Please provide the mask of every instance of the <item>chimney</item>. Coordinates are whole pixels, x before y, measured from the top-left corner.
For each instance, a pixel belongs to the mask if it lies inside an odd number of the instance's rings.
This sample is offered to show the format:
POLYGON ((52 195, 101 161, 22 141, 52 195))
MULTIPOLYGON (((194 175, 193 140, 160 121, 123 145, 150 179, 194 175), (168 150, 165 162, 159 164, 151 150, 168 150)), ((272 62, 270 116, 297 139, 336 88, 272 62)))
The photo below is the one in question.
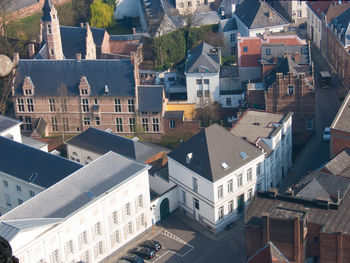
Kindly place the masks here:
POLYGON ((236 35, 237 41, 241 40, 241 34, 240 33, 236 33, 238 34, 236 35))
POLYGON ((77 61, 81 61, 82 58, 81 53, 76 53, 76 59, 77 61))
POLYGON ((28 50, 29 58, 32 58, 30 59, 34 58, 35 52, 35 47, 33 43, 30 43, 28 46, 28 50))
POLYGON ((80 27, 84 27, 84 23, 80 23, 80 27))
POLYGON ((18 52, 14 52, 13 55, 13 62, 16 66, 18 63, 20 58, 19 57, 19 53, 18 52))
POLYGON ((294 55, 294 60, 296 64, 299 64, 300 62, 300 54, 297 52, 295 52, 294 55))
POLYGON ((134 34, 136 34, 136 28, 132 28, 133 35, 134 34))
POLYGON ((265 42, 267 39, 267 34, 268 33, 264 32, 262 38, 265 42))

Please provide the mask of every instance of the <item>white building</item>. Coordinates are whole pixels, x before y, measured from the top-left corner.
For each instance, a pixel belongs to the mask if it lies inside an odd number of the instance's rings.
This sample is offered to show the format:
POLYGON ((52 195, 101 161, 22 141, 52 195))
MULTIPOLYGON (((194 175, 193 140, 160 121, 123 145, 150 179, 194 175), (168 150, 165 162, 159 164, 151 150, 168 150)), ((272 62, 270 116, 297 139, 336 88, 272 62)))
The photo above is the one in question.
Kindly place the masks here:
POLYGON ((292 164, 292 113, 285 114, 264 112, 255 110, 247 110, 235 124, 231 130, 231 133, 249 142, 254 145, 263 152, 265 156, 264 165, 264 169, 266 190, 274 187, 278 187, 281 181, 288 172, 292 164))
POLYGON ((282 8, 285 15, 294 23, 300 23, 305 22, 307 14, 307 2, 309 1, 297 0, 286 1, 284 0, 277 0, 278 3, 282 8))
POLYGON ((220 20, 219 24, 218 31, 222 33, 225 41, 222 51, 223 56, 235 55, 236 53, 237 38, 237 34, 240 33, 237 23, 235 18, 228 18, 230 19, 226 19, 220 20))
POLYGON ((256 189, 265 189, 264 178, 264 154, 258 149, 247 142, 232 134, 222 127, 215 124, 197 134, 168 154, 169 175, 169 179, 178 185, 179 203, 179 207, 189 216, 214 232, 218 232, 224 229, 225 226, 240 216, 245 204, 250 201, 256 189))
POLYGON ((148 172, 149 166, 122 156, 113 152, 109 152, 93 162, 83 167, 77 171, 0 218, 0 235, 10 242, 14 255, 19 258, 19 262, 50 262, 54 263, 63 262, 99 262, 144 231, 151 227, 150 202, 148 179, 148 172))

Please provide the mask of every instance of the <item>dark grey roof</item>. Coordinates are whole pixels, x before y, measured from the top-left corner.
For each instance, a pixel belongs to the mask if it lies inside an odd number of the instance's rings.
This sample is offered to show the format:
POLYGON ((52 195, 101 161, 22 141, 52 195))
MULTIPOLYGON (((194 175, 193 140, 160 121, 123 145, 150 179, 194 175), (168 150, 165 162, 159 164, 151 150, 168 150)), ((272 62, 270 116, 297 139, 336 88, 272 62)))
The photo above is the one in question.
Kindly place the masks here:
POLYGON ((81 76, 86 76, 87 80, 91 87, 91 95, 100 96, 104 94, 106 84, 109 89, 108 95, 115 96, 130 96, 134 95, 135 82, 134 81, 133 66, 129 60, 78 60, 20 60, 17 70, 18 77, 16 77, 15 86, 15 94, 23 94, 21 87, 25 76, 30 76, 35 88, 35 94, 41 96, 48 96, 57 95, 57 88, 63 84, 67 86, 67 95, 79 95, 78 87, 81 76))
POLYGON ((66 218, 78 211, 82 208, 90 203, 94 202, 94 199, 99 197, 109 191, 118 187, 124 182, 135 176, 137 174, 149 168, 149 166, 144 164, 112 152, 108 153, 85 166, 56 184, 40 193, 14 209, 10 211, 0 218, 0 221, 18 219, 51 218, 66 218))
POLYGON ((167 155, 172 159, 210 181, 213 182, 217 181, 255 159, 264 154, 252 145, 227 131, 226 129, 216 124, 214 124, 195 135, 167 155), (186 161, 186 156, 192 152, 192 159, 189 165, 186 161), (225 162, 229 167, 228 169, 224 169, 221 164, 225 162), (244 152, 247 156, 244 160, 242 157, 240 152, 244 152))
POLYGON ((232 19, 222 20, 220 22, 223 28, 223 32, 227 32, 236 30, 238 29, 236 19, 234 18, 230 18, 232 19))
POLYGON ((137 33, 137 34, 118 35, 110 35, 110 40, 113 41, 125 41, 138 40, 142 40, 144 36, 144 34, 137 33))
POLYGON ((336 33, 336 37, 340 40, 344 47, 350 45, 350 8, 348 8, 348 9, 335 18, 333 20, 332 18, 331 24, 334 25, 334 29, 331 30, 336 33), (340 32, 340 36, 339 38, 339 34, 340 32))
POLYGON ((0 115, 0 132, 2 132, 12 127, 20 124, 21 122, 17 121, 19 120, 14 119, 4 116, 0 115))
POLYGON ((163 91, 164 87, 162 86, 138 86, 138 111, 141 112, 162 112, 163 108, 163 91))
POLYGON ((111 133, 98 129, 92 127, 66 142, 67 145, 71 145, 102 155, 110 151, 144 162, 158 153, 164 151, 168 151, 168 149, 161 147, 157 145, 145 142, 136 141, 111 133))
POLYGON ((267 27, 275 26, 288 25, 288 21, 285 19, 265 1, 253 0, 245 0, 243 3, 239 4, 236 8, 235 14, 249 29, 253 29, 267 27), (269 18, 269 11, 273 15, 269 18))
POLYGON ((262 44, 261 47, 261 64, 276 64, 274 63, 273 62, 273 58, 276 57, 277 61, 281 61, 283 58, 284 53, 287 52, 291 53, 293 59, 295 53, 299 53, 299 62, 296 64, 309 64, 310 62, 309 50, 308 45, 287 45, 283 43, 280 44, 262 44))
POLYGON ((46 188, 51 186, 58 182, 69 175, 82 167, 82 165, 66 159, 28 146, 0 136, 0 147, 2 150, 0 153, 0 171, 30 183, 31 176, 33 180, 32 183, 46 188), (36 176, 32 177, 32 176, 35 172, 36 176))
POLYGON ((184 113, 184 111, 166 111, 164 115, 164 118, 173 119, 183 119, 184 113))
POLYGON ((51 0, 45 0, 43 8, 42 7, 43 15, 42 20, 45 21, 51 21, 51 17, 50 13, 53 5, 52 4, 51 0))
POLYGON ((20 9, 34 5, 38 3, 38 0, 13 0, 11 1, 11 5, 9 9, 9 10, 14 11, 20 10, 20 9))
POLYGON ((186 70, 187 73, 206 72, 211 73, 215 73, 219 72, 220 66, 220 60, 219 53, 215 51, 212 54, 211 51, 215 48, 210 45, 204 42, 203 42, 197 46, 190 51, 188 57, 187 55, 186 70), (201 71, 202 68, 205 71, 201 71))
POLYGON ((339 153, 334 157, 324 166, 328 171, 334 175, 338 175, 350 178, 350 149, 346 148, 341 152, 339 153))

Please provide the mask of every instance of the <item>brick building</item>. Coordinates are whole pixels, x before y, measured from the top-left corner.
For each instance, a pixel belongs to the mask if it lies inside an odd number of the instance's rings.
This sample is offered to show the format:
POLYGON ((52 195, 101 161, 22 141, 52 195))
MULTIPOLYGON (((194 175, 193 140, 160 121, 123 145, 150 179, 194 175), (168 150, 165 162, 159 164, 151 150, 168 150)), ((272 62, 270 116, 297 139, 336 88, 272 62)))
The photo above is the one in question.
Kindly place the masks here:
MULTIPOLYGON (((350 181, 349 166, 347 166, 347 171, 340 176, 319 171, 312 172, 302 179, 293 189, 289 189, 285 194, 277 193, 277 189, 272 189, 266 192, 259 192, 253 199, 246 212, 246 254, 248 259, 253 255, 268 242, 272 242, 283 254, 290 262, 325 262, 330 263, 332 262, 343 263, 350 261, 350 230, 348 222, 350 219, 348 214, 350 203, 350 181)), ((341 157, 336 162, 342 162, 341 157)))

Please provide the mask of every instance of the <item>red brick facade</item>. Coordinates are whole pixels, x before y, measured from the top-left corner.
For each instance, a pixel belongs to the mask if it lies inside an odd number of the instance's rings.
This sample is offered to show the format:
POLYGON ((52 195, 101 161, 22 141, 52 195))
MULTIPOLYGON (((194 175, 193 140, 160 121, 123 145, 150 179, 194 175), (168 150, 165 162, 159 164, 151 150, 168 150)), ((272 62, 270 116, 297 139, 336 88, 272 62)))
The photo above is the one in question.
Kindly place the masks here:
POLYGON ((330 153, 331 157, 335 156, 336 155, 346 148, 350 148, 350 133, 346 131, 336 130, 338 129, 331 128, 330 147, 330 153))

